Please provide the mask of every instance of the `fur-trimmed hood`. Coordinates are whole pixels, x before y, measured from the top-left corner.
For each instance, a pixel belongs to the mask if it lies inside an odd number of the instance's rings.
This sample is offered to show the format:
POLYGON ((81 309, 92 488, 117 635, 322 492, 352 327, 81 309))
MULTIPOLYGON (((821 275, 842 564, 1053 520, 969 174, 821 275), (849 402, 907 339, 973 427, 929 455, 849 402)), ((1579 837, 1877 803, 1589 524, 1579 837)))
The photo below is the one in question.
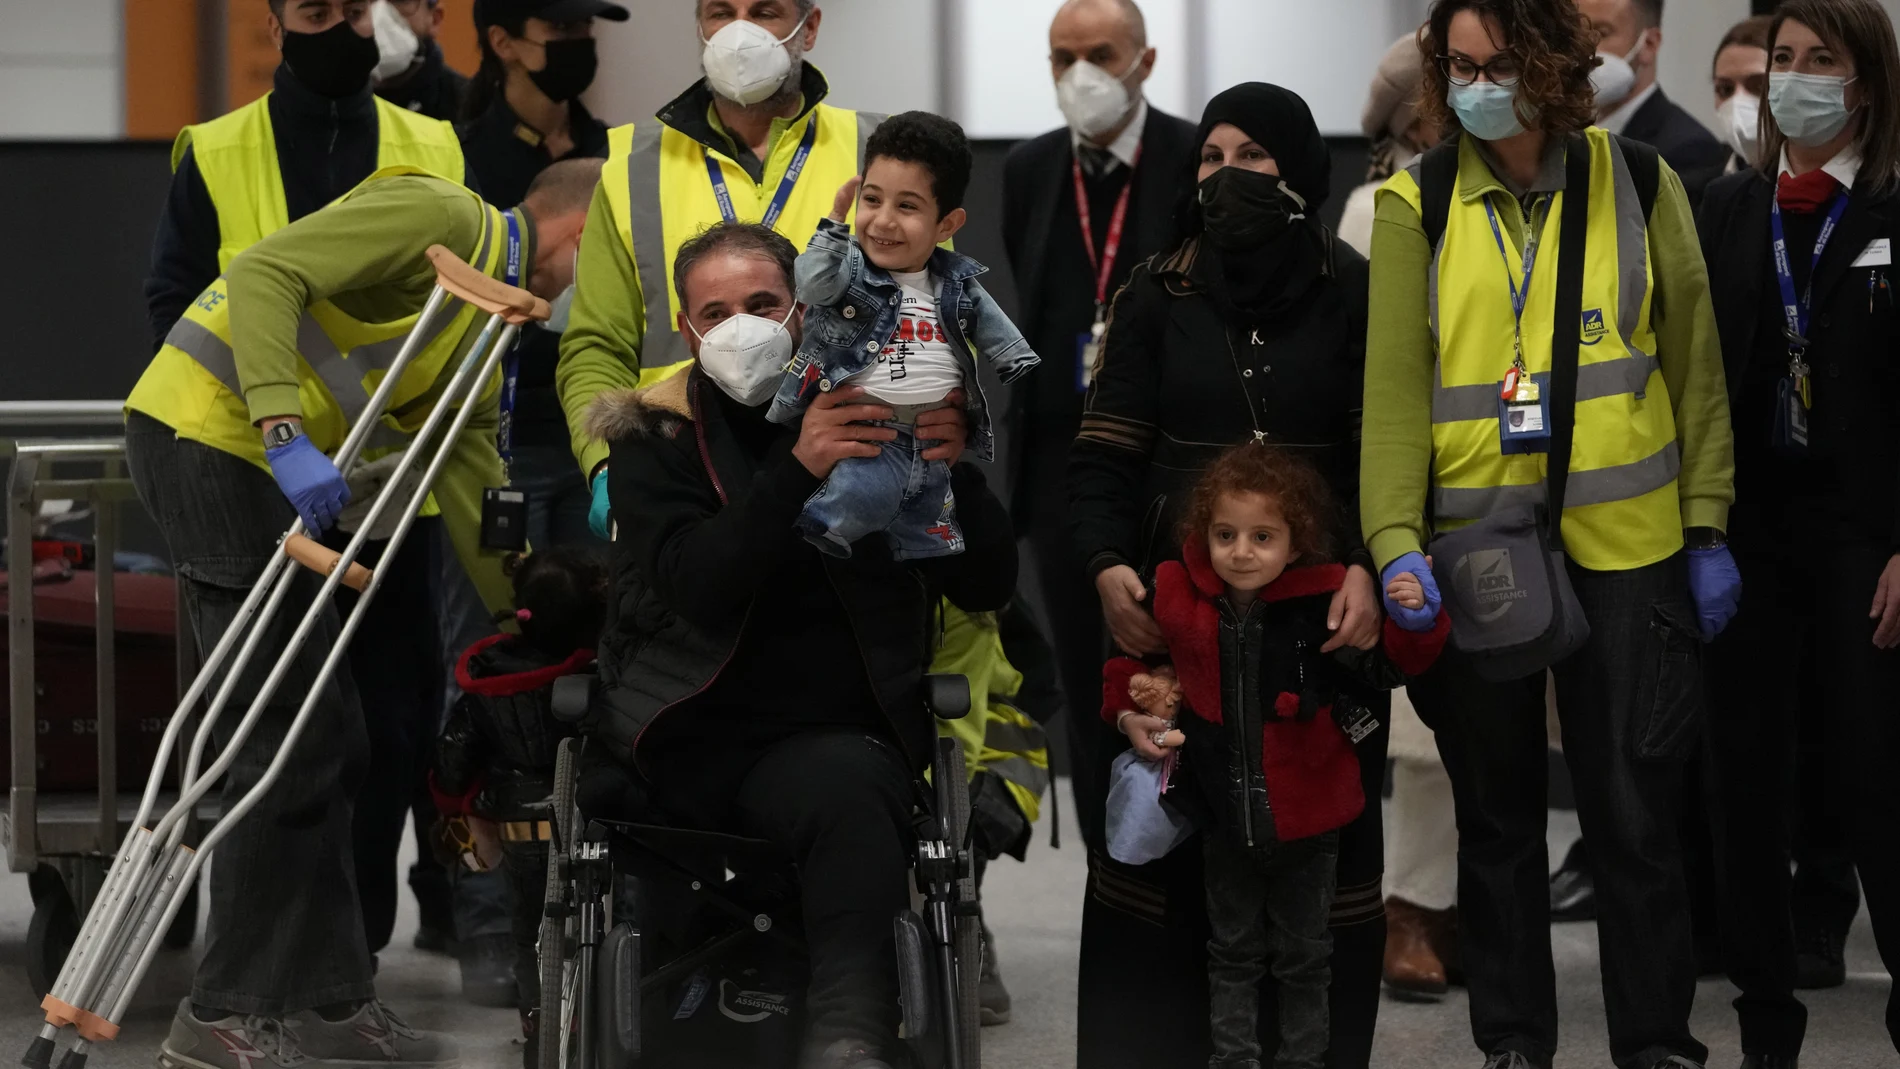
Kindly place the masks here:
POLYGON ((609 443, 636 435, 657 435, 671 438, 685 424, 694 420, 689 384, 696 366, 690 363, 680 370, 665 370, 665 377, 637 388, 605 391, 596 397, 586 411, 585 428, 592 439, 609 443))

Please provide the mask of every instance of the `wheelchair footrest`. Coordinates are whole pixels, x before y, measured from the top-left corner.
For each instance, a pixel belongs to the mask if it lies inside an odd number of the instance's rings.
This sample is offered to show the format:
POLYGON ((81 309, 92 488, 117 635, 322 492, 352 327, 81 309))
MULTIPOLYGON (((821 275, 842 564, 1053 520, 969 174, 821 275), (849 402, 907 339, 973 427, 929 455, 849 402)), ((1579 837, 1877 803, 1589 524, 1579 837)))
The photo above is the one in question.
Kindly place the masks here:
POLYGON ((899 992, 904 1035, 913 1040, 928 1036, 932 1030, 932 1013, 935 1002, 932 979, 933 960, 928 949, 929 943, 921 919, 915 914, 907 910, 898 914, 894 921, 898 966, 899 992))

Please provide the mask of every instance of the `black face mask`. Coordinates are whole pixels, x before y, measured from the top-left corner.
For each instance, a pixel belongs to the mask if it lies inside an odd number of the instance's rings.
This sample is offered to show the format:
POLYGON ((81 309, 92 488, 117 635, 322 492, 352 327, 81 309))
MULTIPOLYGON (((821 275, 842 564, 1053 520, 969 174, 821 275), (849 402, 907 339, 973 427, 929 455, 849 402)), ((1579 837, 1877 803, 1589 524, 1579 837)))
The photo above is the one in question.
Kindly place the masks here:
POLYGON ((1199 200, 1206 235, 1217 247, 1230 250, 1255 248, 1287 232, 1297 220, 1305 217, 1305 207, 1298 197, 1285 187, 1280 177, 1228 165, 1199 184, 1199 200))
POLYGON ((550 99, 558 103, 572 100, 590 87, 596 76, 598 65, 596 42, 592 37, 551 41, 544 44, 545 64, 542 70, 529 72, 529 77, 538 89, 550 99))
POLYGON ((358 35, 347 22, 341 22, 327 30, 312 34, 285 30, 282 47, 283 59, 297 80, 317 94, 332 98, 350 97, 365 89, 381 55, 375 39, 358 35))

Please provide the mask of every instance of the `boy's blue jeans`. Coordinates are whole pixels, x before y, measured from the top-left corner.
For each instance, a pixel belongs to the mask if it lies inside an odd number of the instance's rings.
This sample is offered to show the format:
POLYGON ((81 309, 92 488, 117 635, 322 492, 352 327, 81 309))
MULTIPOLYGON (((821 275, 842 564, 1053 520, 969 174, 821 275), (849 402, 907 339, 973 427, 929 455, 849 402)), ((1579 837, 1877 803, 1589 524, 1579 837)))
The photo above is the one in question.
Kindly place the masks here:
POLYGON ((910 419, 877 423, 898 432, 895 440, 880 444, 877 457, 849 458, 838 463, 818 491, 808 501, 796 524, 798 531, 824 554, 849 559, 853 543, 880 530, 887 534, 894 559, 907 560, 954 555, 964 551, 964 539, 956 517, 948 464, 924 459, 922 454, 939 443, 916 438, 915 410, 900 406, 899 415, 910 419))

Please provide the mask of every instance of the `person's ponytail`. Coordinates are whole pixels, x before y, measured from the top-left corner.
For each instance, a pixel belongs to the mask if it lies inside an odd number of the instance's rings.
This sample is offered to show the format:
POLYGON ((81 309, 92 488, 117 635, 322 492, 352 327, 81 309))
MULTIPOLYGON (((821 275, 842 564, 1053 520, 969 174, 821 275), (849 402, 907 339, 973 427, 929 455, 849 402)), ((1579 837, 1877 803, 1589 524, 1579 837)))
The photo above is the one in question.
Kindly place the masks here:
POLYGON ((488 37, 488 26, 498 26, 512 37, 520 38, 525 30, 525 18, 517 19, 497 19, 477 24, 477 35, 481 56, 479 68, 472 77, 464 98, 460 118, 464 121, 472 121, 485 115, 503 95, 507 74, 506 66, 490 45, 488 37))

